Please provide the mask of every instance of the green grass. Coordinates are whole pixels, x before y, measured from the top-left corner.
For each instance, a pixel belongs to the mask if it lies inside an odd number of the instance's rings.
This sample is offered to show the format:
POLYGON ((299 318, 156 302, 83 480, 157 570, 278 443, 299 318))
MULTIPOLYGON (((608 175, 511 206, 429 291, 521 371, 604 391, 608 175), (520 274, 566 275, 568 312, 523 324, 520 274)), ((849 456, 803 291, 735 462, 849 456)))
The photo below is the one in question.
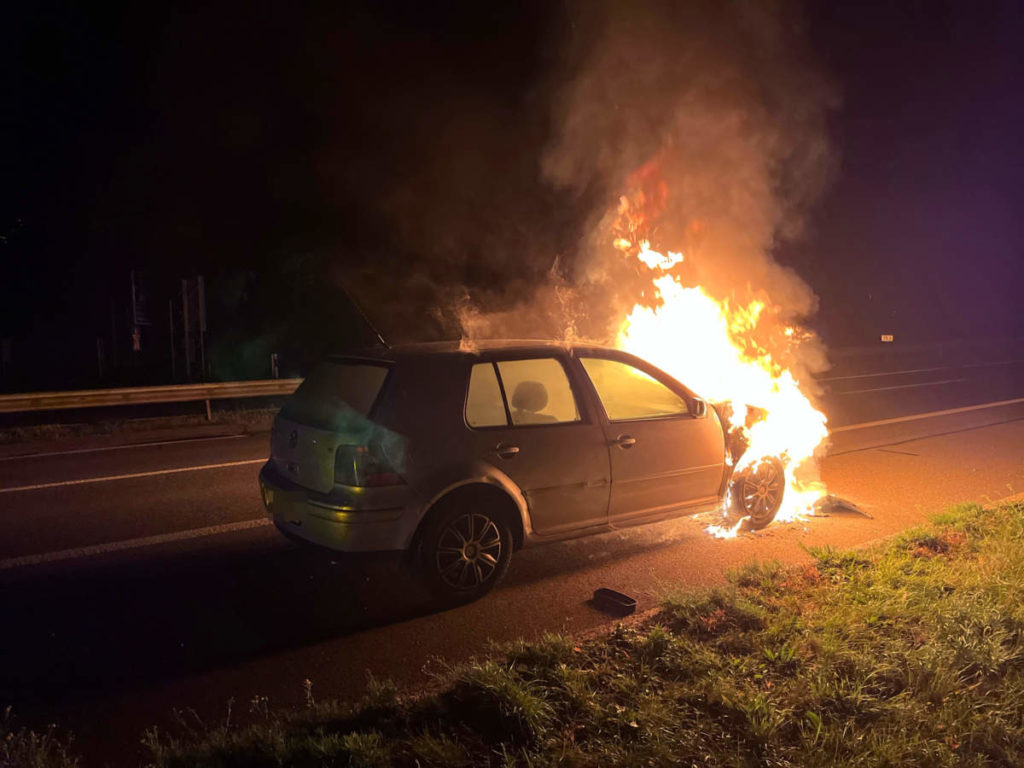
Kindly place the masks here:
POLYGON ((16 725, 9 706, 0 716, 0 768, 16 767, 31 768, 75 768, 80 763, 71 752, 71 743, 69 739, 59 736, 54 727, 41 734, 16 725))
POLYGON ((277 711, 256 700, 247 725, 181 723, 172 731, 152 730, 145 737, 155 766, 609 766, 1024 766, 1024 504, 989 509, 966 505, 868 551, 809 550, 813 561, 793 569, 761 562, 732 573, 727 588, 669 595, 658 613, 634 628, 620 626, 604 637, 583 643, 559 635, 508 645, 489 659, 451 668, 438 693, 405 701, 388 684, 372 681, 364 701, 351 705, 315 701, 310 688, 304 710, 277 711))

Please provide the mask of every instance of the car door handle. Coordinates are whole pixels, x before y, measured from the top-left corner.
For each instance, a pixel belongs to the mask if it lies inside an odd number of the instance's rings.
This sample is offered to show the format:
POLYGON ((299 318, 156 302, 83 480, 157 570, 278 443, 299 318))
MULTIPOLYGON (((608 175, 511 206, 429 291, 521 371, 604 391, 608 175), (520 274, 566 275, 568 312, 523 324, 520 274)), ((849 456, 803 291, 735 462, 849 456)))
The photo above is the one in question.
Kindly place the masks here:
POLYGON ((496 446, 495 451, 501 458, 510 459, 516 456, 520 452, 520 448, 516 445, 506 444, 503 443, 496 446))
POLYGON ((637 443, 637 439, 627 434, 621 434, 612 443, 624 449, 632 448, 637 443))

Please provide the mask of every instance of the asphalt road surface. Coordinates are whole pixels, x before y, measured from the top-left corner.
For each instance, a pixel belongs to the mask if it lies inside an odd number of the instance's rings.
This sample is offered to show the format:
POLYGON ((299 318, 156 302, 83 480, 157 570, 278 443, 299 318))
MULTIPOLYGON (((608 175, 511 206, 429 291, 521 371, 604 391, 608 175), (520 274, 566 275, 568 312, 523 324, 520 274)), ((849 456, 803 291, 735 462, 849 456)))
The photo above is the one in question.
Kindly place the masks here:
POLYGON ((257 694, 278 705, 301 704, 307 677, 317 697, 358 697, 370 674, 412 686, 429 681, 432 669, 487 651, 488 643, 554 631, 582 632, 611 626, 615 621, 587 604, 593 590, 606 585, 638 597, 640 611, 654 606, 668 587, 720 584, 726 569, 757 558, 795 562, 807 557, 800 545, 848 546, 873 540, 923 521, 927 514, 959 501, 998 499, 1024 491, 1024 363, 1005 361, 983 366, 843 374, 824 380, 825 400, 836 432, 821 470, 831 492, 856 503, 873 517, 835 513, 721 541, 704 533, 708 519, 687 518, 518 552, 505 582, 481 602, 440 612, 400 567, 390 561, 318 559, 284 540, 264 518, 254 477, 267 452, 267 436, 220 436, 128 446, 94 442, 8 447, 0 457, 0 705, 13 704, 19 722, 37 728, 53 721, 76 732, 76 746, 95 764, 137 764, 143 754, 137 740, 145 727, 168 722, 172 709, 192 708, 207 721, 225 717, 230 698, 237 721, 257 694))

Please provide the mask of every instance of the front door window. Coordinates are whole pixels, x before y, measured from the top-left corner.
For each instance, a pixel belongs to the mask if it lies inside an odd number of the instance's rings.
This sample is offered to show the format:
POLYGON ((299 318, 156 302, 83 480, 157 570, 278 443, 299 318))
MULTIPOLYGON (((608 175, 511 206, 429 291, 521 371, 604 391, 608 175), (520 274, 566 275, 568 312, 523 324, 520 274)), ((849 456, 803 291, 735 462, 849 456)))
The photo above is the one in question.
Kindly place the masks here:
POLYGON ((581 362, 594 385, 610 422, 641 420, 689 415, 689 409, 685 399, 642 370, 621 361, 598 358, 582 358, 581 362))

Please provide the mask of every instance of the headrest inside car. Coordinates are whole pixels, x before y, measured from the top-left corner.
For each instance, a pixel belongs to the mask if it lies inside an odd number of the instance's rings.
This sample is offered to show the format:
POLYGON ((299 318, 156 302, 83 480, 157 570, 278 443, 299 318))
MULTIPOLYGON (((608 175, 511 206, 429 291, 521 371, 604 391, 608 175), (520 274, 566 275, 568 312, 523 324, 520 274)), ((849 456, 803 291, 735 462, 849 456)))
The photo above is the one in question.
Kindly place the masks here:
POLYGON ((539 412, 545 408, 548 402, 548 394, 546 388, 540 381, 523 381, 516 385, 512 398, 512 409, 534 413, 539 412))

